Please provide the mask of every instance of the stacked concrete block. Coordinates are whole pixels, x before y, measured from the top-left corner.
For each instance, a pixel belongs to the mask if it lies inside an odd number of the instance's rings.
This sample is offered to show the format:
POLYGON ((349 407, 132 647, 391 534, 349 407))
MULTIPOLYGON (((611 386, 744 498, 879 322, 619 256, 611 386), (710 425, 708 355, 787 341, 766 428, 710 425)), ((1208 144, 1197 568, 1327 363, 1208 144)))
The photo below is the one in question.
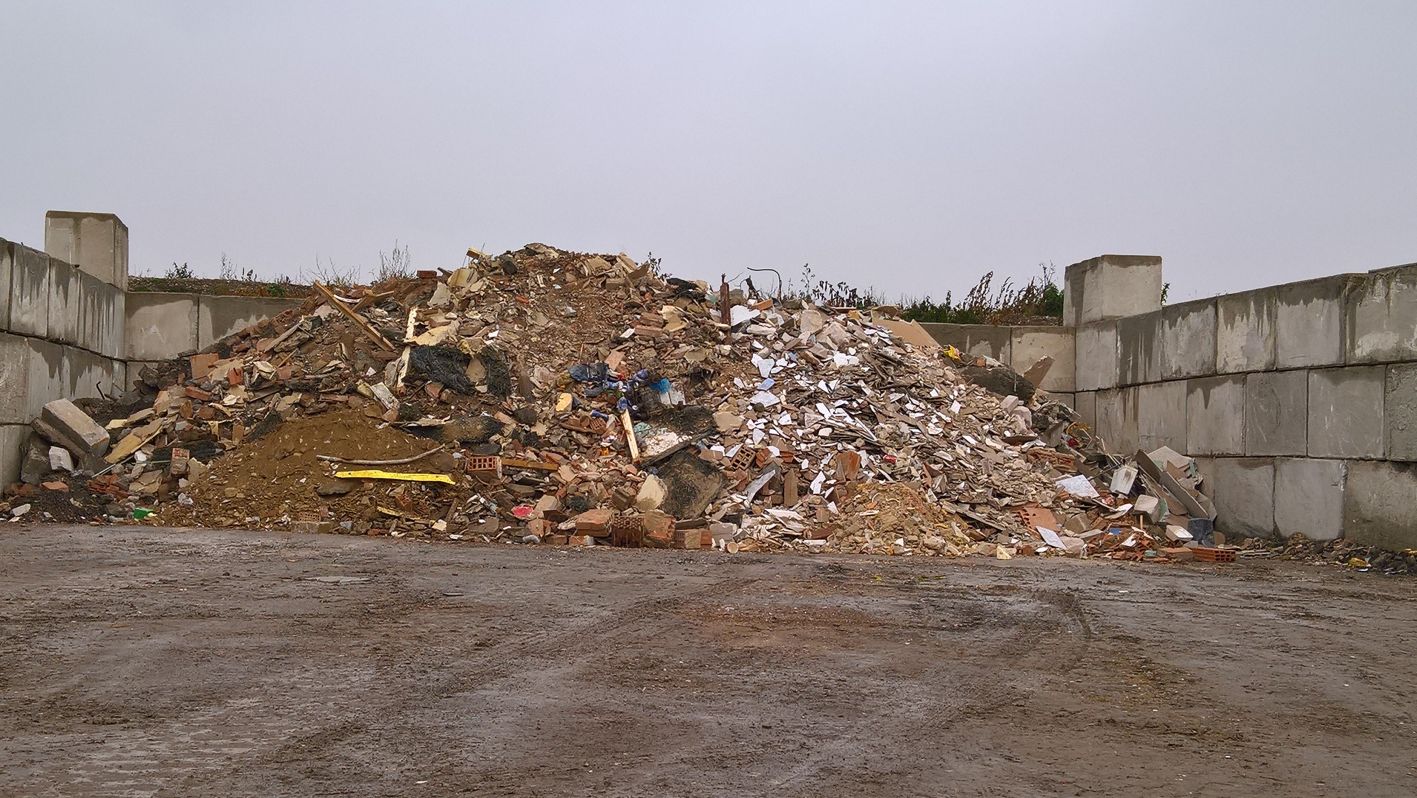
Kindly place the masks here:
POLYGON ((10 327, 10 311, 13 265, 14 258, 13 249, 15 245, 8 241, 0 238, 0 331, 8 331, 10 327))
POLYGON ((1170 379, 1216 374, 1217 321, 1216 305, 1213 300, 1202 300, 1163 308, 1161 326, 1162 378, 1170 379))
POLYGON ((45 251, 52 257, 77 266, 83 271, 121 289, 126 289, 128 269, 128 231, 126 225, 114 214, 66 211, 48 211, 45 222, 45 251))
POLYGON ((1249 537, 1268 537, 1275 533, 1275 464, 1271 458, 1226 458, 1214 459, 1212 484, 1213 498, 1217 513, 1217 527, 1227 534, 1249 537))
POLYGON ((133 360, 156 361, 198 351, 198 296, 193 294, 130 292, 126 298, 125 342, 125 359, 133 360))
POLYGON ((1348 471, 1344 499, 1344 537, 1356 543, 1394 549, 1417 548, 1417 476, 1417 463, 1404 463, 1373 461, 1353 461, 1347 464, 1348 471))
POLYGON ((1187 453, 1194 455, 1240 455, 1244 453, 1245 379, 1244 375, 1192 379, 1187 382, 1187 413, 1186 427, 1187 453))
POLYGON ((1121 453, 1134 453, 1139 445, 1138 410, 1138 389, 1133 387, 1097 391, 1095 395, 1096 432, 1106 443, 1110 450, 1121 453))
POLYGON ((1162 276, 1162 261, 1160 257, 1132 255, 1103 255, 1067 267, 1065 271, 1064 300, 1064 326, 1075 327, 1094 322, 1126 317, 1155 310, 1161 306, 1162 276))
POLYGON ((198 296, 197 301, 197 349, 202 350, 231 334, 241 330, 259 321, 273 317, 286 310, 300 305, 304 300, 273 298, 221 296, 198 296))
POLYGON ((1077 413, 1080 421, 1089 427, 1096 427, 1096 409, 1097 403, 1096 392, 1086 391, 1078 391, 1073 396, 1073 407, 1077 413))
POLYGON ((27 424, 31 417, 28 406, 30 357, 28 339, 15 335, 0 333, 0 424, 27 424))
POLYGON ((25 446, 32 432, 28 424, 18 424, 0 423, 0 484, 9 485, 18 481, 22 464, 25 446))
POLYGON ((78 345, 109 359, 118 359, 124 357, 125 293, 91 275, 79 272, 80 289, 79 316, 80 333, 78 337, 78 345))
POLYGON ((1163 349, 1162 314, 1160 310, 1117 320, 1116 325, 1118 365, 1117 378, 1119 385, 1131 385, 1161 381, 1163 377, 1163 349))
POLYGON ((1417 264, 1373 272, 1357 280, 1346 298, 1346 363, 1372 363, 1417 360, 1417 264))
POLYGON ((989 357, 1004 363, 1012 363, 1012 353, 1011 344, 1013 329, 1006 326, 948 324, 936 323, 921 323, 921 327, 935 340, 943 345, 952 346, 964 353, 977 357, 989 357))
POLYGON ((1187 383, 1183 380, 1143 385, 1136 387, 1137 433, 1139 448, 1148 452, 1165 445, 1179 452, 1187 452, 1187 383))
POLYGON ((1343 363, 1345 345, 1344 302, 1354 275, 1338 276, 1284 285, 1271 289, 1275 296, 1275 367, 1281 369, 1300 367, 1338 365, 1343 363))
POLYGON ((1247 375, 1245 385, 1245 407, 1244 454, 1252 456, 1291 456, 1302 457, 1307 454, 1307 435, 1309 376, 1306 370, 1283 372, 1256 372, 1247 375))
POLYGON ((1216 300, 1217 321, 1216 336, 1216 372, 1221 374, 1271 370, 1275 367, 1276 353, 1276 291, 1271 288, 1221 297, 1216 300))
POLYGON ((1075 386, 1078 391, 1092 391, 1115 388, 1119 383, 1118 328, 1114 321, 1082 326, 1075 330, 1075 386))
POLYGON ((1274 524, 1281 535, 1288 536, 1299 533, 1315 540, 1330 540, 1342 536, 1347 462, 1342 460, 1302 458, 1275 458, 1274 463, 1274 524))
POLYGON ((1383 458, 1385 450, 1384 396, 1386 388, 1385 368, 1381 366, 1316 369, 1309 372, 1307 450, 1308 456, 1328 458, 1383 458))
POLYGON ((43 338, 49 335, 49 258, 45 254, 20 245, 12 245, 11 287, 9 303, 10 313, 9 331, 16 333, 43 338))
POLYGON ((1417 363, 1406 363, 1387 366, 1384 402, 1385 439, 1387 447, 1386 456, 1388 460, 1417 461, 1417 363))
POLYGON ((28 350, 25 388, 26 392, 24 418, 31 419, 39 415, 45 404, 53 399, 71 396, 74 384, 70 355, 79 350, 50 341, 26 337, 25 342, 28 350))
POLYGON ((1024 372, 1044 357, 1051 357, 1054 362, 1038 387, 1055 395, 1074 392, 1075 388, 1075 334, 1073 329, 1056 327, 1025 327, 1012 327, 1010 343, 1010 360, 1006 361, 1017 371, 1024 372))
POLYGON ((71 265, 50 256, 47 299, 48 339, 64 344, 75 345, 80 343, 81 286, 79 272, 71 265))

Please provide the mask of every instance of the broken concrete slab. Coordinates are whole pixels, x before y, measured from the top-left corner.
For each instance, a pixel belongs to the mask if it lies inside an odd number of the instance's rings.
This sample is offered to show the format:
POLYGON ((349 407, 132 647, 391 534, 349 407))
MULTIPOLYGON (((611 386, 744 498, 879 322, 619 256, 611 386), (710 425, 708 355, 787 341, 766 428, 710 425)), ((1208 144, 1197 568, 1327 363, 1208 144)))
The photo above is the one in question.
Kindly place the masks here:
POLYGON ((110 437, 107 431, 68 399, 58 399, 44 404, 40 418, 52 428, 60 439, 51 441, 60 445, 79 455, 102 456, 108 449, 110 437))

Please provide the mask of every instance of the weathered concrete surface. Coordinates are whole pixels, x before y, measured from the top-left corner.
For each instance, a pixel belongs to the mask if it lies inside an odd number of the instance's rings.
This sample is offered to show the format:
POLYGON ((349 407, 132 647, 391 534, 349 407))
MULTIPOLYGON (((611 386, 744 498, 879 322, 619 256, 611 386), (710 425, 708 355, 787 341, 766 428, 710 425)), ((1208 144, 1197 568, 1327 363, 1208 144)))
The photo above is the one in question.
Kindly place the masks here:
MULTIPOLYGON (((1179 452, 1187 452, 1187 384, 1185 380, 1137 386, 1137 423, 1139 448, 1149 452, 1161 446, 1168 446, 1179 452)), ((1121 453, 1131 454, 1130 450, 1121 453)))
POLYGON ((80 295, 81 291, 79 271, 71 265, 50 256, 49 260, 48 301, 48 339, 61 343, 75 345, 79 343, 81 304, 80 295))
POLYGON ((1370 363, 1417 359, 1417 264, 1372 272, 1357 280, 1347 297, 1346 310, 1346 354, 1348 363, 1370 363))
POLYGON ((962 352, 978 357, 990 357, 1005 363, 1011 362, 1011 350, 1012 328, 1006 326, 924 323, 920 325, 937 341, 943 345, 953 346, 962 352))
POLYGON ((1308 455, 1314 457, 1353 458, 1380 458, 1384 456, 1384 412, 1385 370, 1383 366, 1315 369, 1309 373, 1308 416, 1308 455))
POLYGON ((30 432, 29 424, 20 424, 0 423, 0 484, 9 485, 18 481, 23 459, 23 448, 28 440, 30 432))
POLYGON ((124 339, 126 320, 126 297, 123 291, 88 274, 79 271, 80 289, 80 332, 77 344, 109 359, 124 358, 124 339))
POLYGON ((1296 534, 1303 534, 1314 540, 1332 540, 1343 534, 1344 494, 1347 464, 1342 460, 1299 458, 1276 458, 1274 462, 1274 522, 1279 533, 1287 537, 1296 534))
POLYGON ((1386 374, 1384 409, 1387 458, 1394 460, 1417 460, 1417 363, 1389 365, 1386 374))
POLYGON ((73 383, 70 358, 65 357, 65 347, 58 343, 27 337, 25 343, 29 351, 27 359, 28 366, 27 375, 24 418, 33 419, 39 415, 45 403, 53 399, 71 395, 73 383))
POLYGON ((1372 545, 1398 550, 1417 547, 1417 463, 1398 463, 1374 461, 1353 461, 1348 464, 1348 472, 1344 506, 1345 538, 1364 545, 1372 545))
POLYGON ((32 419, 27 402, 30 362, 30 351, 27 339, 21 336, 0 333, 0 423, 27 423, 32 419))
POLYGON ((45 254, 20 245, 12 245, 12 269, 10 299, 10 331, 42 338, 49 334, 49 258, 45 254))
POLYGON ((1082 422, 1092 428, 1096 428, 1096 392, 1086 391, 1079 391, 1074 394, 1073 408, 1078 414, 1082 422))
POLYGON ((1304 370, 1282 372, 1260 372, 1248 374, 1246 378, 1245 427, 1244 454, 1251 456, 1304 456, 1307 452, 1308 400, 1308 372, 1304 370))
POLYGON ((1193 455, 1240 455, 1244 453, 1245 375, 1190 379, 1187 384, 1187 453, 1193 455))
POLYGON ((1162 378, 1167 379, 1213 375, 1216 371, 1216 338, 1217 330, 1216 307, 1214 300, 1206 299, 1166 307, 1162 311, 1161 337, 1162 367, 1162 378))
POLYGON ((1162 277, 1162 258, 1154 256, 1107 254, 1068 266, 1065 271, 1064 326, 1075 327, 1098 321, 1126 317, 1159 309, 1161 305, 1162 277))
POLYGON ((1274 460, 1267 458, 1218 458, 1213 461, 1214 477, 1214 502, 1217 512, 1217 528, 1232 536, 1263 537, 1271 536, 1275 529, 1275 469, 1274 460))
POLYGON ((1020 373, 1024 373, 1042 357, 1051 357, 1054 362, 1039 387, 1051 393, 1069 393, 1075 390, 1075 334, 1072 328, 1032 326, 1020 326, 1012 328, 1010 344, 1010 366, 1020 373))
POLYGON ((1275 344, 1276 350, 1275 367, 1283 369, 1310 366, 1341 365, 1344 361, 1344 298, 1354 275, 1339 275, 1332 277, 1283 285, 1272 288, 1276 298, 1275 344))
POLYGON ((127 359, 154 361, 166 359, 197 350, 198 297, 194 294, 129 292, 126 298, 125 338, 127 359))
POLYGON ((1231 373, 1269 370, 1275 367, 1276 349, 1277 300, 1275 290, 1269 288, 1224 296, 1217 299, 1216 372, 1231 373))
POLYGON ((1104 439, 1111 451, 1126 453, 1134 453, 1139 444, 1138 414, 1137 410, 1138 392, 1136 387, 1130 387, 1099 391, 1095 393, 1096 433, 1104 439))
POLYGON ((1161 310, 1121 319, 1116 322, 1118 358, 1117 384, 1126 385, 1160 381, 1163 377, 1163 364, 1164 360, 1161 310))
POLYGON ((115 214, 68 211, 48 211, 45 220, 45 251, 53 257, 77 266, 108 284, 126 289, 128 266, 128 231, 126 226, 115 214))
POLYGON ((0 792, 6 795, 365 796, 409 795, 663 796, 1244 796, 1251 798, 1406 795, 1414 777, 1409 686, 1417 680, 1411 633, 1417 622, 1417 582, 1279 562, 1132 567, 1096 561, 790 557, 414 544, 382 539, 128 528, 48 527, 8 530, 0 539, 4 679, 0 684, 0 792))
POLYGON ((203 296, 198 296, 198 324, 197 349, 205 349, 228 335, 243 329, 258 321, 273 317, 287 309, 300 306, 304 300, 273 298, 233 296, 203 296))
POLYGON ((0 238, 0 332, 10 330, 10 309, 12 284, 13 260, 12 243, 0 238))
POLYGON ((1076 388, 1080 391, 1091 391, 1116 387, 1118 383, 1118 332, 1116 322, 1105 322, 1076 328, 1076 388))

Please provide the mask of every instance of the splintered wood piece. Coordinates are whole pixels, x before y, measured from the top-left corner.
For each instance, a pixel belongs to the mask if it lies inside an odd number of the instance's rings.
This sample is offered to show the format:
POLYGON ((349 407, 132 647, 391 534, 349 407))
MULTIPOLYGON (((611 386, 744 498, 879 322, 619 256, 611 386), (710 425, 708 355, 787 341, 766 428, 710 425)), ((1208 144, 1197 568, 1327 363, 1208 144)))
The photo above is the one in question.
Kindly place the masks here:
POLYGON ((334 307, 354 322, 364 334, 370 338, 381 348, 388 351, 394 351, 395 347, 369 323, 335 295, 332 291, 318 281, 313 281, 312 286, 324 296, 330 305, 334 307))

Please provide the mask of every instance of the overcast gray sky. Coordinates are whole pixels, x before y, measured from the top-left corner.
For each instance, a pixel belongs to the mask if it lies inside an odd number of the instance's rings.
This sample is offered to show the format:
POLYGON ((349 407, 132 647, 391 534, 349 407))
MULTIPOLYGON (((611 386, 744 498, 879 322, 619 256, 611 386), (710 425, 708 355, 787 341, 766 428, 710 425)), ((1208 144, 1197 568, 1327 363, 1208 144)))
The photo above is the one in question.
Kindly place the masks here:
POLYGON ((796 271, 806 261, 821 275, 898 293, 959 293, 986 269, 1022 276, 1105 252, 1162 254, 1175 300, 1417 260, 1417 2, 1121 2, 502 2, 0 2, 5 33, 0 59, 0 236, 41 246, 45 209, 111 210, 128 222, 134 271, 160 272, 174 259, 213 275, 221 253, 264 274, 295 272, 320 260, 368 268, 398 238, 421 267, 458 265, 468 244, 499 252, 535 240, 573 249, 658 254, 675 275, 710 278, 758 265, 796 271))

